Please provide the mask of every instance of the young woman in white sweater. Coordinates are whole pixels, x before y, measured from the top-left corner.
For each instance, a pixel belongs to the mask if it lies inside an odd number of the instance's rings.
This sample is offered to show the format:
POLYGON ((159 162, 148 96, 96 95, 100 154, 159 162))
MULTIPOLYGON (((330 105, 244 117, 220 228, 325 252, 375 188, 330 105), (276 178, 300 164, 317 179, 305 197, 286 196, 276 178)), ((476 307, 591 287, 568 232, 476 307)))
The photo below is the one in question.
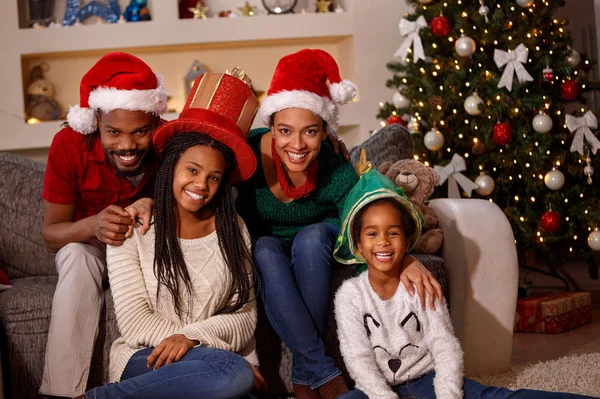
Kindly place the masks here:
POLYGON ((244 142, 258 104, 246 82, 229 75, 209 73, 197 81, 186 107, 179 119, 162 125, 155 133, 153 139, 155 149, 162 159, 155 183, 154 222, 144 236, 137 231, 119 247, 108 246, 107 255, 108 270, 120 336, 111 346, 110 383, 86 392, 85 398, 229 398, 248 397, 255 381, 253 369, 248 361, 236 353, 244 349, 253 337, 256 324, 256 302, 254 294, 254 274, 250 254, 250 239, 244 222, 237 216, 231 184, 248 178, 257 166, 251 148, 244 142))
POLYGON ((341 352, 351 377, 355 380, 357 389, 341 396, 342 399, 359 398, 396 399, 400 397, 430 399, 487 398, 491 399, 514 398, 584 398, 580 395, 524 390, 512 391, 506 388, 487 387, 463 376, 463 356, 459 342, 454 334, 447 307, 443 302, 433 309, 424 309, 418 296, 411 296, 400 282, 402 259, 414 244, 421 232, 422 220, 419 213, 406 198, 389 180, 374 170, 362 175, 358 183, 349 194, 345 206, 342 230, 334 255, 341 263, 367 264, 367 271, 345 282, 335 296, 335 311, 341 352))

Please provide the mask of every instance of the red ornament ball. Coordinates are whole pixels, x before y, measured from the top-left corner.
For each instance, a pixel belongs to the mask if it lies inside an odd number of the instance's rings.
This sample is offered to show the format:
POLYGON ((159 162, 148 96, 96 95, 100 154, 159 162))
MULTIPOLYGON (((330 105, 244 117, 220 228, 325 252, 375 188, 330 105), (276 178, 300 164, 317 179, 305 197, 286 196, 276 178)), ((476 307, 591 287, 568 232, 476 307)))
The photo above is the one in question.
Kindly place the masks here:
POLYGON ((540 218, 540 226, 545 232, 550 233, 554 233, 560 229, 562 223, 562 219, 560 214, 554 211, 545 211, 540 218))
POLYGON ((386 121, 386 125, 396 124, 400 124, 406 127, 407 126, 407 122, 399 116, 395 115, 391 115, 386 121))
POLYGON ((561 86, 561 95, 565 101, 574 101, 579 97, 581 89, 579 82, 575 80, 566 80, 561 86))
POLYGON ((508 123, 504 122, 505 123, 500 123, 494 126, 493 131, 493 140, 496 144, 501 145, 505 145, 509 144, 512 140, 513 134, 513 129, 508 123))
POLYGON ((449 20, 445 16, 440 15, 433 18, 430 24, 431 30, 434 35, 440 37, 444 37, 448 35, 451 30, 451 25, 449 20))

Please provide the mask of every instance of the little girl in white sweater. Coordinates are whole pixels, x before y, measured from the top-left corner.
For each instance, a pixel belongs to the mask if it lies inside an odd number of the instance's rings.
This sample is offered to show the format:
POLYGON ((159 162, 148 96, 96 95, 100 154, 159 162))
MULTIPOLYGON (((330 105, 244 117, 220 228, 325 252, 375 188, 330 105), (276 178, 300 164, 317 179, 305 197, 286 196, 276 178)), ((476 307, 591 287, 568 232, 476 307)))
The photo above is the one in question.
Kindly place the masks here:
POLYGON ((462 398, 583 398, 577 395, 526 390, 512 391, 505 388, 487 387, 463 377, 463 356, 459 342, 454 334, 446 303, 438 304, 434 309, 424 309, 418 296, 410 296, 400 281, 403 257, 413 246, 420 234, 423 221, 419 212, 389 180, 374 170, 364 174, 348 196, 345 206, 342 228, 334 254, 338 261, 348 264, 367 264, 367 271, 345 282, 335 295, 335 311, 341 352, 350 375, 356 382, 356 389, 339 398, 360 398, 395 399, 405 397, 457 399, 462 398))

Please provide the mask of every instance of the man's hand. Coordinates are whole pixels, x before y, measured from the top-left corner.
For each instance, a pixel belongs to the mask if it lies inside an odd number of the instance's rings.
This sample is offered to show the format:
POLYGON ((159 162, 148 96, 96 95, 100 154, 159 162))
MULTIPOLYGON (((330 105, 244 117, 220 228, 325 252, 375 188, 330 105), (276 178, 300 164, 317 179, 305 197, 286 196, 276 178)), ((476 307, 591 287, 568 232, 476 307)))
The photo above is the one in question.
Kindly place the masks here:
POLYGON ((151 353, 147 360, 147 366, 156 370, 164 365, 179 361, 191 348, 198 344, 198 341, 193 341, 189 339, 184 335, 180 334, 174 334, 164 339, 151 353))
MULTIPOLYGON (((149 230, 151 218, 152 218, 152 212, 154 201, 150 198, 143 198, 138 200, 129 206, 125 208, 125 209, 132 219, 141 221, 141 225, 140 234, 143 235, 149 230)), ((130 227, 126 235, 128 238, 133 232, 135 225, 130 227)))
POLYGON ((419 296, 424 310, 426 306, 425 297, 425 289, 429 295, 429 304, 431 309, 435 310, 434 303, 436 296, 441 303, 443 298, 441 286, 435 278, 432 273, 427 270, 419 261, 410 256, 406 256, 403 260, 403 269, 399 278, 406 288, 410 295, 414 295, 414 289, 412 284, 415 284, 419 296))
POLYGON ((121 207, 114 205, 110 205, 95 216, 93 227, 93 233, 98 240, 104 243, 116 246, 122 245, 126 237, 129 227, 133 226, 135 222, 127 212, 121 207))
POLYGON ((350 158, 349 153, 346 147, 346 146, 342 140, 333 134, 329 132, 327 135, 327 138, 332 145, 335 154, 339 154, 341 149, 341 151, 344 157, 347 161, 350 161, 350 158))

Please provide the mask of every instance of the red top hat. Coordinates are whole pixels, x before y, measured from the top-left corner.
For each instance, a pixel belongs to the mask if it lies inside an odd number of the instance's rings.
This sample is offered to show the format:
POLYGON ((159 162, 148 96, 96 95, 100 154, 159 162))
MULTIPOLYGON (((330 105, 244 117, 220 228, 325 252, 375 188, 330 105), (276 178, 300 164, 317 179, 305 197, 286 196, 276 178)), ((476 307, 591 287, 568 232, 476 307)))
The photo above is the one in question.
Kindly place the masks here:
POLYGON ((148 65, 138 58, 129 54, 120 52, 113 52, 102 57, 83 77, 80 86, 80 105, 71 106, 67 114, 67 122, 72 129, 82 134, 91 134, 97 130, 97 110, 104 112, 110 112, 116 109, 123 109, 131 111, 142 111, 159 115, 167 111, 167 93, 163 87, 161 77, 155 74, 148 65))
POLYGON ((156 153, 161 154, 169 139, 175 134, 183 132, 194 132, 203 133, 208 135, 229 147, 234 153, 237 164, 234 169, 231 178, 231 184, 246 180, 252 176, 257 166, 257 161, 253 151, 246 141, 259 105, 248 83, 236 77, 221 73, 206 73, 196 79, 183 110, 178 119, 166 123, 158 128, 153 135, 153 143, 156 153))

